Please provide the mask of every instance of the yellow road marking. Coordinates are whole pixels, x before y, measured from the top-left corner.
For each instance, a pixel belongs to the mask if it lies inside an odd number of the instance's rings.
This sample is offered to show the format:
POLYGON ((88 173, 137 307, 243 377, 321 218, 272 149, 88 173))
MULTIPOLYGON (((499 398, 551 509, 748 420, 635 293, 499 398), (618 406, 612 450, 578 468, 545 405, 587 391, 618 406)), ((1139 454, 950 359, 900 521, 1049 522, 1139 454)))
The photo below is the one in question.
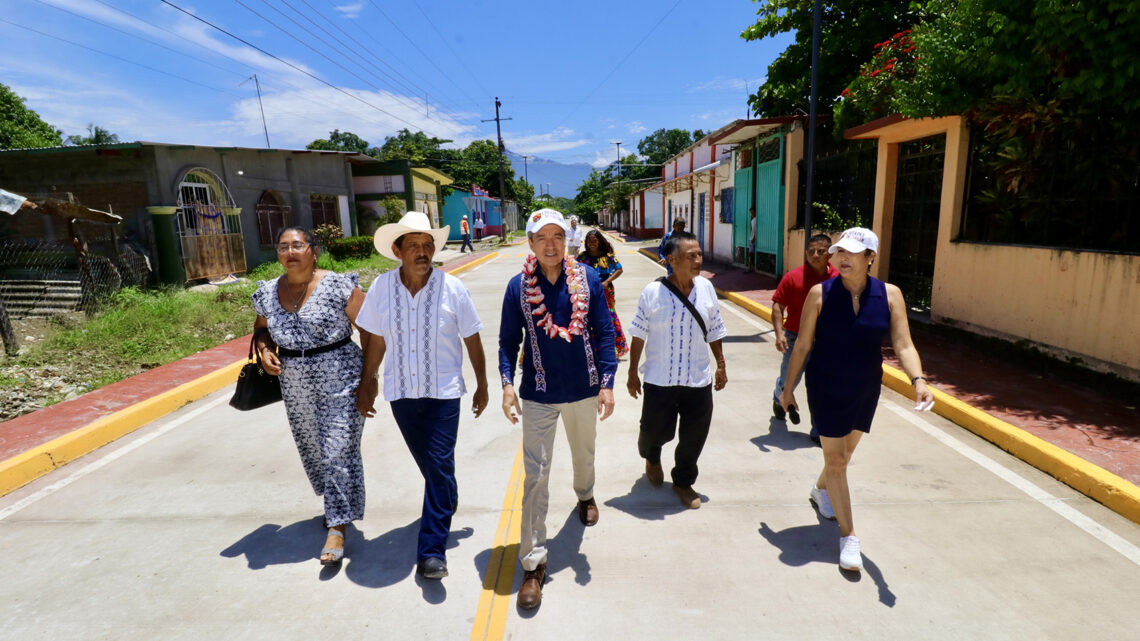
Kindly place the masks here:
POLYGON ((491 553, 486 570, 483 587, 470 638, 473 641, 500 641, 503 637, 509 607, 521 531, 521 520, 523 473, 523 451, 520 443, 512 468, 491 553))

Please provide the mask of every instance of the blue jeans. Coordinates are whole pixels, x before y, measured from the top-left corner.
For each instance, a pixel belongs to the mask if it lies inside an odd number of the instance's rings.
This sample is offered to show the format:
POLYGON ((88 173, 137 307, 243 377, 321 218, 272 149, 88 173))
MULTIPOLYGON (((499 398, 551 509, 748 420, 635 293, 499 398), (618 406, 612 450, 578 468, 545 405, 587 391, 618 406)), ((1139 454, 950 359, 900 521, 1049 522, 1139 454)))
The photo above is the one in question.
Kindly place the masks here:
MULTIPOLYGON (((779 375, 773 393, 774 400, 778 401, 784 389, 787 373, 795 343, 798 337, 797 333, 785 329, 784 332, 788 347, 784 352, 779 375)), ((793 384, 793 390, 799 385, 811 355, 809 350, 808 356, 805 360, 803 367, 793 384)), ((817 437, 818 432, 813 422, 810 432, 810 436, 817 437)))
POLYGON ((455 448, 460 409, 460 399, 413 398, 396 400, 390 403, 394 417, 411 454, 425 480, 425 490, 417 550, 417 560, 433 557, 444 559, 452 518, 458 503, 457 482, 455 476, 455 448))
POLYGON ((470 234, 462 234, 461 237, 462 238, 461 253, 463 253, 468 249, 473 252, 475 251, 472 242, 471 244, 470 234))

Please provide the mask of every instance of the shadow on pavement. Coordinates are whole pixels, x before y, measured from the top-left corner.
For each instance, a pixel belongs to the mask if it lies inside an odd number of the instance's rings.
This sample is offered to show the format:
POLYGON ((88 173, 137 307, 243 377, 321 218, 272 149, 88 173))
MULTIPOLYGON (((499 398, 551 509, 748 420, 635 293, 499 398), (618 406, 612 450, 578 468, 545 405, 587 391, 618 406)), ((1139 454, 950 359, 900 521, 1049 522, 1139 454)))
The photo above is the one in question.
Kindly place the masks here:
MULTIPOLYGON (((605 501, 604 505, 620 510, 637 518, 645 520, 662 520, 669 515, 687 511, 687 508, 681 505, 670 483, 666 482, 659 487, 653 487, 643 475, 635 481, 630 490, 626 495, 605 501)), ((701 494, 702 502, 707 502, 707 497, 701 494)))
POLYGON ((789 451, 800 449, 814 448, 816 446, 807 433, 790 431, 786 421, 771 417, 769 423, 769 430, 767 434, 755 437, 749 440, 763 452, 770 452, 774 450, 789 451))
MULTIPOLYGON (((319 553, 324 543, 326 533, 321 516, 284 526, 273 524, 264 524, 219 553, 226 558, 234 558, 245 555, 248 569, 258 570, 274 565, 308 562, 318 563, 319 553)), ((363 536, 354 528, 348 528, 347 539, 359 543, 363 536)))
MULTIPOLYGON (((758 532, 768 543, 780 550, 779 561, 795 568, 815 562, 834 565, 844 578, 852 582, 860 582, 863 573, 838 570, 838 531, 831 522, 822 518, 816 513, 817 524, 792 527, 779 532, 772 530, 766 523, 761 522, 758 532)), ((864 554, 864 573, 872 579, 878 588, 880 602, 888 607, 894 607, 898 598, 890 589, 880 568, 864 554)))
POLYGON ((578 510, 576 505, 571 511, 557 535, 547 540, 548 558, 548 566, 547 573, 549 577, 568 567, 574 571, 574 579, 576 583, 583 586, 589 583, 591 577, 590 566, 587 556, 580 551, 585 528, 578 516, 578 510))

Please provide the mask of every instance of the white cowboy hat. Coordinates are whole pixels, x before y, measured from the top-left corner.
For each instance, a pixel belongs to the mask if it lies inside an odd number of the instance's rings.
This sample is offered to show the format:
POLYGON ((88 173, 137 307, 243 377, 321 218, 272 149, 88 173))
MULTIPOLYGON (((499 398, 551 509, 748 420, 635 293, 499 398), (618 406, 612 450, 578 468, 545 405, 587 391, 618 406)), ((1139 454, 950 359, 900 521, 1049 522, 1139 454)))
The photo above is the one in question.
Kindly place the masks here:
POLYGON ((433 229, 427 216, 421 212, 406 212, 397 223, 390 223, 382 226, 374 233, 374 243, 377 250, 381 255, 394 260, 400 260, 393 252, 392 246, 396 239, 403 235, 410 233, 427 233, 432 235, 437 248, 443 248, 449 236, 450 226, 445 226, 438 229, 433 229))

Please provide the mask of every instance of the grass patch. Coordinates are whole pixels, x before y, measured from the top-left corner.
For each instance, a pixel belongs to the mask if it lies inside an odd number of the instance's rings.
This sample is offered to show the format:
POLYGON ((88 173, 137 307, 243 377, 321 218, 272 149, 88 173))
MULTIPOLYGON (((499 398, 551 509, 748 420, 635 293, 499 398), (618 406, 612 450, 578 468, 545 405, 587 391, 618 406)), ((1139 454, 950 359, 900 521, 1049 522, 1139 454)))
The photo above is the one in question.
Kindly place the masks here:
MULTIPOLYGON (((217 292, 197 292, 177 287, 165 287, 152 290, 123 289, 105 300, 101 311, 89 319, 72 316, 53 321, 42 340, 27 346, 16 359, 5 359, 0 376, 0 389, 22 387, 31 378, 57 377, 70 389, 84 391, 97 388, 218 345, 233 338, 251 333, 255 315, 250 298, 257 288, 257 281, 278 278, 285 270, 277 261, 252 269, 242 282, 221 286, 217 292)), ((396 262, 377 255, 364 259, 333 260, 330 256, 321 255, 318 266, 341 273, 358 272, 362 287, 366 288, 378 274, 398 266, 396 262)), ((44 406, 64 400, 65 393, 46 387, 36 394, 44 406)))

